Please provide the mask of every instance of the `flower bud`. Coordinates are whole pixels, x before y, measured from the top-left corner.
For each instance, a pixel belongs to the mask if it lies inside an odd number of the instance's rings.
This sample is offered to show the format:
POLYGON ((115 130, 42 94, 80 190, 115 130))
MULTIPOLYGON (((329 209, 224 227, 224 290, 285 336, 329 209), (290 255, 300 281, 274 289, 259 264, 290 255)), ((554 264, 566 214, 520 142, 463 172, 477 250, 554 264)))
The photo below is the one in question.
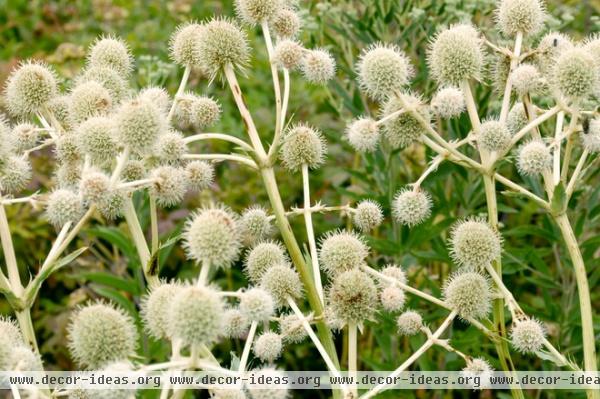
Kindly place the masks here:
POLYGON ((540 351, 544 343, 545 335, 545 330, 539 321, 535 319, 524 319, 516 322, 513 326, 510 336, 512 345, 521 353, 534 353, 540 351))
POLYGON ((305 55, 301 65, 301 70, 304 77, 311 83, 322 85, 326 84, 335 74, 336 65, 334 60, 328 51, 321 49, 317 49, 313 50, 308 50, 305 55))
POLYGON ((112 160, 118 151, 117 144, 114 138, 116 134, 116 129, 112 120, 107 117, 92 117, 77 127, 76 134, 78 138, 78 145, 82 152, 89 156, 92 163, 98 165, 103 165, 112 160))
POLYGON ((457 222, 452 228, 450 242, 450 250, 453 260, 460 265, 470 268, 479 268, 484 266, 499 258, 501 254, 501 239, 498 233, 494 230, 485 222, 479 219, 468 219, 457 222))
POLYGON ((496 18, 498 26, 504 35, 512 37, 520 32, 526 36, 535 34, 542 28, 545 15, 543 4, 538 0, 502 0, 496 12, 496 18))
POLYGON ((207 262, 213 266, 220 267, 230 267, 233 262, 238 259, 241 245, 237 216, 226 207, 215 207, 213 208, 204 208, 197 212, 187 221, 184 233, 184 248, 186 249, 188 257, 199 263, 203 262, 207 262))
POLYGON ((250 321, 264 322, 268 322, 275 312, 275 306, 273 298, 268 292, 261 288, 253 288, 241 294, 239 309, 242 314, 250 321))
POLYGON ((105 194, 101 201, 97 205, 98 209, 102 215, 104 217, 108 220, 114 220, 123 215, 126 199, 127 201, 127 191, 120 189, 110 188, 105 194))
POLYGON ((46 205, 46 215, 51 224, 58 228, 62 227, 68 222, 76 224, 83 214, 84 211, 81 199, 77 193, 67 189, 57 189, 49 195, 46 205))
POLYGON ((445 300, 453 309, 457 311, 459 316, 464 319, 472 318, 477 319, 485 318, 490 313, 492 297, 488 280, 480 274, 475 272, 464 272, 455 274, 446 282, 443 290, 445 300))
POLYGON ((209 346, 216 342, 223 330, 223 320, 224 306, 217 292, 207 287, 189 286, 183 288, 172 299, 168 317, 172 339, 180 339, 185 346, 198 345, 205 345, 209 346))
POLYGON ((170 307, 175 297, 184 287, 179 284, 173 283, 163 283, 152 288, 147 296, 142 300, 141 315, 147 330, 151 336, 157 339, 165 339, 172 335, 169 320, 170 307))
POLYGON ((16 194, 25 188, 32 178, 32 173, 31 166, 28 160, 17 156, 10 156, 5 162, 0 172, 0 188, 6 193, 16 194))
POLYGON ((350 322, 357 323, 372 319, 376 311, 378 299, 376 286, 372 279, 366 274, 358 269, 353 269, 342 273, 334 277, 333 281, 328 293, 328 299, 334 315, 338 318, 346 323, 350 322))
POLYGON ((113 103, 109 91, 96 81, 89 81, 77 85, 72 91, 70 95, 70 116, 74 125, 78 124, 93 116, 106 115, 112 109, 113 103))
POLYGON ((250 49, 247 42, 246 34, 231 20, 224 18, 215 18, 208 22, 203 24, 199 34, 196 39, 197 43, 194 49, 194 53, 199 65, 208 72, 214 75, 222 68, 230 65, 235 68, 243 67, 247 64, 250 54, 250 49))
POLYGON ((245 260, 245 266, 244 271, 250 281, 255 284, 259 282, 267 270, 276 265, 288 263, 288 258, 283 247, 280 243, 271 241, 265 241, 254 246, 248 253, 245 260))
POLYGON ((388 286, 383 289, 380 294, 380 300, 384 309, 389 312, 393 312, 400 311, 404 306, 406 298, 403 290, 395 286, 388 286))
POLYGON ((94 303, 81 308, 73 315, 69 326, 68 345, 72 356, 78 364, 89 369, 97 369, 111 362, 126 359, 135 354, 137 342, 137 332, 132 318, 123 311, 110 305, 102 303, 94 303))
POLYGON ((302 45, 295 41, 287 39, 288 40, 283 40, 277 43, 274 50, 274 61, 281 67, 285 68, 289 70, 294 70, 298 68, 301 64, 305 50, 302 45))
POLYGON ((350 144, 356 151, 361 153, 374 152, 377 148, 380 137, 380 132, 376 121, 370 118, 360 118, 355 120, 347 126, 345 133, 350 144))
POLYGON ((99 67, 105 67, 112 68, 122 76, 128 76, 132 69, 133 60, 127 45, 122 39, 110 36, 101 38, 94 43, 91 48, 88 57, 88 64, 90 68, 99 67))
POLYGON ((142 179, 146 177, 147 171, 143 161, 135 159, 130 159, 126 162, 121 174, 121 178, 126 181, 133 181, 142 179))
POLYGON ((423 322, 422 318, 420 314, 414 311, 409 310, 401 314, 397 319, 397 326, 399 334, 402 335, 411 336, 416 334, 420 331, 423 326, 423 322))
POLYGON ((270 219, 265 209, 259 206, 253 206, 248 208, 241 214, 240 224, 241 234, 245 244, 247 245, 251 245, 269 238, 273 233, 274 230, 270 219))
POLYGON ((352 269, 356 269, 363 265, 368 254, 369 250, 362 237, 353 232, 343 231, 336 231, 327 234, 321 242, 319 253, 319 258, 321 266, 326 273, 331 276, 335 276, 352 269))
POLYGON ((600 68, 595 64, 594 59, 585 49, 578 47, 562 52, 558 57, 554 66, 552 82, 564 97, 572 101, 579 102, 588 98, 596 94, 600 91, 600 68))
POLYGON ((280 7, 278 11, 275 14, 270 24, 274 32, 279 39, 288 38, 293 38, 297 36, 302 26, 302 21, 299 15, 295 11, 290 8, 284 7, 280 7))
POLYGON ((487 151, 491 152, 496 151, 501 151, 507 148, 511 140, 511 135, 505 124, 497 120, 491 119, 482 123, 480 129, 477 139, 480 146, 487 151))
POLYGON ((204 189, 209 187, 213 183, 214 177, 214 167, 209 163, 205 161, 197 160, 186 163, 185 169, 185 173, 188 186, 190 190, 200 191, 204 189))
POLYGON ((163 164, 176 165, 181 163, 183 159, 183 155, 187 152, 187 146, 182 135, 175 131, 168 131, 161 134, 157 140, 155 153, 163 164))
POLYGON ((39 136, 36 126, 29 123, 18 123, 12 130, 11 134, 14 141, 15 149, 16 153, 21 153, 30 149, 34 147, 37 143, 39 136))
POLYGON ((358 79, 361 89, 370 97, 375 100, 380 101, 385 100, 396 92, 401 90, 409 81, 412 75, 412 72, 409 60, 401 49, 394 45, 382 44, 376 44, 366 49, 362 54, 357 65, 358 75, 358 79))
POLYGON ((291 171, 301 171, 302 165, 306 164, 309 168, 314 169, 318 168, 324 161, 324 157, 327 151, 326 143, 320 132, 306 125, 297 125, 287 130, 284 136, 280 152, 280 157, 285 167, 291 171))
POLYGON ((25 116, 40 111, 42 107, 49 103, 57 94, 57 82, 54 74, 45 64, 34 62, 26 62, 19 66, 19 68, 13 71, 7 80, 5 91, 6 103, 9 113, 15 116, 25 116))
POLYGON ((537 140, 533 140, 521 146, 518 151, 517 166, 519 173, 526 176, 533 176, 541 174, 552 166, 552 156, 549 149, 542 141, 537 140))
POLYGON ((133 152, 144 153, 153 148, 156 141, 161 133, 166 131, 166 117, 157 107, 150 102, 138 99, 134 99, 122 105, 116 116, 116 121, 120 142, 125 146, 129 147, 133 152))
POLYGON ((378 227, 383 222, 383 213, 381 207, 377 202, 370 200, 364 200, 358 203, 354 211, 353 218, 354 225, 363 232, 368 232, 378 227))
POLYGON ((540 73, 534 65, 530 64, 521 64, 512 72, 510 77, 513 87, 517 94, 521 97, 527 94, 538 92, 542 86, 540 73))
POLYGON ((428 219, 431 213, 432 204, 430 195, 422 189, 415 190, 407 187, 399 191, 395 196, 392 205, 392 214, 395 220, 404 225, 412 227, 421 223, 428 219))
POLYGON ((185 24, 178 26, 171 37, 169 45, 171 58, 179 65, 184 67, 199 66, 201 65, 201 60, 197 51, 197 45, 202 34, 202 26, 196 23, 185 23, 185 24))
POLYGON ((446 119, 457 117, 464 112, 466 106, 465 105, 464 94, 460 89, 453 87, 447 87, 438 91, 432 99, 431 102, 431 107, 434 114, 441 118, 446 119))
POLYGON ((272 295, 278 307, 285 307, 288 303, 287 299, 290 297, 294 300, 301 298, 302 294, 302 284, 297 273, 286 264, 279 264, 268 269, 261 278, 260 286, 272 295))

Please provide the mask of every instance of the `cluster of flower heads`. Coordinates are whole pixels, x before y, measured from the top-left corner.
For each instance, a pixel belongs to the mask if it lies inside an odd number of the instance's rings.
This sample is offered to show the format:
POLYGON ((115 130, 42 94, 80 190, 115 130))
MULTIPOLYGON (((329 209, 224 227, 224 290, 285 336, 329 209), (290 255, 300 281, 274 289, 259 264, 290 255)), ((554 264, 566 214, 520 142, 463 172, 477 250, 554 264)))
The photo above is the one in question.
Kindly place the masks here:
POLYGON ((19 328, 12 320, 0 317, 0 369, 10 371, 39 371, 43 370, 41 358, 30 348, 29 344, 24 341, 22 334, 19 328))

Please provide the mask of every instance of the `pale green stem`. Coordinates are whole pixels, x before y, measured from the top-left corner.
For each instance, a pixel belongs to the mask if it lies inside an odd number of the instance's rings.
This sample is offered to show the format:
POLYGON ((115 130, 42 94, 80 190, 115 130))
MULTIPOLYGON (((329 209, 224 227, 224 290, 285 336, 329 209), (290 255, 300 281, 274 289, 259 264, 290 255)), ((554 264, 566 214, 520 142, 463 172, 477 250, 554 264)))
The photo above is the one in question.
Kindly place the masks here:
MULTIPOLYGON (((560 177, 562 181, 566 183, 567 176, 568 174, 570 161, 574 145, 575 137, 572 135, 570 135, 567 141, 565 149, 565 153, 563 161, 562 169, 560 177)), ((579 118, 577 113, 572 113, 571 118, 567 132, 574 131, 576 130, 576 125, 579 118)), ((556 145, 559 147, 560 143, 556 145)))
POLYGON ((199 287, 206 286, 208 282, 208 277, 210 272, 211 264, 211 263, 207 261, 203 261, 202 263, 200 272, 197 284, 199 287))
POLYGON ((277 67, 274 57, 273 43, 271 37, 268 23, 265 19, 261 24, 262 29, 267 49, 272 76, 275 99, 276 116, 274 138, 279 137, 282 129, 282 104, 281 91, 277 67))
POLYGON ((23 293, 23 287, 20 277, 14 248, 9 226, 5 210, 4 205, 0 203, 0 237, 3 251, 9 279, 13 291, 18 297, 23 293))
MULTIPOLYGON (((449 328, 457 314, 456 311, 452 311, 436 331, 428 338, 426 342, 395 370, 388 376, 391 381, 396 377, 397 377, 411 365, 419 359, 435 342, 447 328, 449 328)), ((383 383, 376 386, 359 398, 362 399, 366 399, 371 398, 390 387, 391 384, 387 384, 383 383)))
POLYGON ((516 67, 519 61, 519 57, 521 53, 521 50, 523 38, 523 32, 517 32, 515 39, 514 51, 511 57, 510 67, 509 72, 509 76, 506 82, 503 98, 500 115, 500 122, 504 123, 507 119, 508 114, 510 107, 510 103, 512 88, 512 80, 510 75, 516 67))
POLYGON ((258 326, 258 321, 252 321, 249 332, 247 336, 238 368, 238 372, 245 372, 247 364, 250 352, 258 326))
POLYGON ((158 216, 157 211, 156 200, 153 194, 149 193, 149 209, 151 225, 151 253, 156 255, 158 248, 159 241, 158 224, 158 216))
POLYGON ((324 305, 324 297, 320 271, 319 262, 314 231, 312 220, 312 214, 310 211, 311 203, 310 198, 309 175, 308 165, 302 164, 302 171, 303 188, 304 200, 304 216, 308 239, 313 273, 315 284, 320 300, 324 305))
POLYGON ((175 96, 168 114, 167 119, 170 122, 173 116, 174 112, 176 108, 177 102, 182 94, 184 93, 186 85, 190 75, 191 70, 191 66, 186 66, 179 86, 175 96))
MULTIPOLYGON (((561 173, 561 167, 560 163, 561 159, 561 145, 558 141, 553 152, 553 183, 556 187, 560 181, 561 173)), ((557 116, 555 131, 555 139, 559 139, 558 138, 562 132, 565 114, 564 115, 564 111, 560 111, 557 116)), ((569 161, 566 158, 565 161, 569 161)))
POLYGON ((221 140, 230 142, 235 144, 249 152, 253 152, 253 148, 247 143, 243 140, 233 136, 227 134, 219 133, 201 133, 186 137, 183 141, 187 144, 198 141, 207 140, 221 140))
POLYGON ((151 258, 151 254, 149 249, 132 201, 130 197, 125 201, 124 208, 124 216, 128 226, 138 253, 144 274, 149 285, 154 286, 159 284, 158 276, 154 273, 150 274, 152 267, 150 263, 151 258))
POLYGON ((253 169, 258 169, 257 164, 251 159, 247 157, 241 155, 231 154, 185 154, 181 157, 184 159, 198 160, 229 161, 233 161, 238 162, 247 166, 253 169))
MULTIPOLYGON (((349 375, 355 383, 357 380, 357 354, 358 350, 357 345, 357 326, 356 322, 349 322, 348 327, 348 367, 349 375)), ((352 386, 352 390, 354 397, 358 397, 358 391, 356 385, 352 386)))
MULTIPOLYGON (((577 283, 580 309, 583 339, 584 365, 584 371, 597 372, 595 340, 592 309, 587 273, 580 249, 570 223, 566 214, 553 216, 560 229, 571 257, 577 283)), ((600 398, 600 390, 588 391, 588 397, 597 399, 600 398)))
POLYGON ((585 147, 584 150, 580 157, 575 169, 567 186, 566 191, 567 198, 570 198, 574 190, 584 165, 589 155, 589 150, 585 147))

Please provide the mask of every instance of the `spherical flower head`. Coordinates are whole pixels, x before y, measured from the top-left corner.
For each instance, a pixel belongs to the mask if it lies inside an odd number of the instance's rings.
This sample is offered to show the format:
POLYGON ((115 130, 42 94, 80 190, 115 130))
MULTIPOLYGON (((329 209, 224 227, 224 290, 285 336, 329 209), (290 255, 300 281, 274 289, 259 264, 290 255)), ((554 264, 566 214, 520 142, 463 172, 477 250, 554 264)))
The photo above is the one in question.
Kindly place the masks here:
POLYGON ((588 121, 589 125, 587 131, 583 131, 580 135, 581 140, 583 147, 592 153, 600 152, 600 118, 595 118, 588 121))
POLYGON ((7 366, 6 370, 21 371, 43 371, 43 367, 42 362, 40 355, 33 352, 29 347, 24 346, 20 346, 15 348, 11 348, 11 354, 8 359, 7 366))
POLYGON ((599 92, 600 82, 600 69, 594 61, 594 58, 583 48, 578 47, 562 52, 558 57, 554 66, 552 82, 564 97, 571 101, 580 102, 599 92))
POLYGON ((181 163, 183 159, 183 155, 187 152, 187 146, 182 135, 178 132, 174 131, 169 131, 162 133, 158 138, 155 153, 163 164, 176 165, 181 163))
POLYGON ((463 113, 466 107, 463 93, 460 89, 453 87, 446 87, 439 90, 434 96, 431 101, 431 108, 434 114, 443 119, 448 119, 456 117, 463 113))
POLYGON ((296 315, 292 313, 281 317, 279 321, 279 330, 283 340, 286 343, 290 343, 295 344, 303 342, 307 337, 308 335, 302 324, 302 321, 296 315))
POLYGON ((98 165, 103 165, 112 160, 117 152, 117 144, 114 138, 116 134, 116 129, 115 125, 111 119, 107 117, 92 117, 78 126, 76 130, 76 135, 78 138, 78 144, 81 151, 85 154, 89 156, 92 163, 98 165))
POLYGON ((301 71, 306 80, 313 84, 324 85, 335 75, 336 66, 335 61, 329 52, 323 49, 315 49, 306 51, 301 64, 301 71))
POLYGON ((326 273, 331 276, 335 276, 352 269, 357 269, 364 264, 365 260, 369 253, 369 249, 365 243, 362 237, 353 232, 347 231, 336 231, 326 235, 322 241, 320 246, 319 255, 321 266, 326 273))
POLYGON ((174 206, 182 201, 187 188, 187 182, 184 169, 166 165, 165 166, 161 166, 151 171, 150 178, 155 180, 150 188, 150 192, 155 196, 158 205, 166 207, 174 206))
POLYGON ((167 124, 165 115, 152 103, 138 98, 130 101, 122 105, 116 116, 117 128, 120 142, 125 146, 138 153, 145 153, 155 147, 153 147, 160 134, 166 131, 167 124))
POLYGON ((168 317, 172 339, 180 339, 185 346, 200 345, 205 345, 209 346, 217 341, 223 330, 223 314, 225 310, 221 298, 217 292, 207 287, 189 286, 180 290, 178 294, 172 299, 168 317))
POLYGON ((248 390, 251 399, 289 399, 290 394, 287 386, 283 386, 282 382, 286 381, 284 373, 273 368, 264 368, 259 370, 257 369, 252 370, 253 378, 252 380, 257 382, 248 384, 248 390), (273 387, 273 383, 270 381, 275 381, 279 382, 276 387, 273 387))
POLYGON ((152 287, 148 295, 142 300, 141 311, 141 315, 147 330, 151 336, 157 339, 166 339, 171 335, 170 330, 169 317, 170 307, 175 297, 183 288, 180 284, 161 282, 158 286, 152 287))
POLYGON ((403 225, 410 227, 423 223, 427 219, 428 219, 431 213, 432 204, 430 195, 427 192, 420 188, 416 190, 407 187, 399 191, 395 196, 392 205, 392 214, 395 220, 403 225))
POLYGON ((126 181, 133 181, 142 179, 146 177, 147 173, 146 167, 143 161, 136 159, 130 159, 126 162, 121 174, 121 178, 126 181))
POLYGON ((8 370, 13 348, 23 346, 24 342, 20 331, 16 324, 10 319, 0 316, 0 368, 3 370, 8 370))
POLYGON ((512 136, 525 127, 529 122, 529 120, 525 111, 525 106, 520 102, 514 105, 509 112, 506 123, 507 128, 512 136))
POLYGON ((361 88, 369 97, 377 101, 382 101, 393 95, 397 91, 401 90, 409 81, 412 75, 412 71, 409 60, 401 49, 394 45, 386 44, 375 44, 366 49, 362 54, 357 65, 358 81, 361 88))
POLYGON ((571 49, 574 47, 573 43, 569 37, 559 32, 549 32, 541 39, 536 49, 535 60, 541 71, 545 76, 550 74, 556 60, 561 53, 571 49))
POLYGON ((49 103, 51 99, 57 95, 57 82, 54 74, 45 64, 34 62, 27 62, 11 73, 7 80, 5 91, 6 104, 9 112, 15 116, 25 116, 37 112, 44 106, 49 103))
POLYGON ((127 45, 122 39, 115 37, 104 37, 97 40, 90 49, 89 54, 87 59, 89 67, 108 67, 113 69, 118 72, 121 76, 128 76, 132 69, 133 65, 133 60, 127 45))
POLYGON ((209 97, 196 95, 192 93, 184 93, 176 100, 176 104, 173 116, 173 119, 177 125, 185 129, 192 128, 196 128, 201 129, 214 124, 219 119, 221 111, 219 104, 213 99, 209 97))
POLYGON ((302 21, 297 12, 290 8, 286 7, 280 7, 270 22, 270 26, 273 30, 276 36, 281 39, 289 38, 293 38, 297 36, 302 26, 302 21))
POLYGON ((250 49, 248 45, 246 35, 233 21, 223 18, 216 18, 204 24, 197 39, 197 44, 194 50, 195 56, 204 70, 214 75, 223 68, 230 66, 236 68, 243 68, 248 62, 250 55, 250 49))
POLYGON ((366 274, 358 269, 354 269, 342 273, 334 277, 332 284, 328 292, 329 303, 334 315, 345 323, 362 323, 363 321, 372 319, 376 311, 378 300, 377 291, 374 281, 366 274))
POLYGON ((253 288, 241 294, 239 309, 242 314, 250 321, 264 322, 268 322, 275 312, 275 305, 274 300, 270 293, 261 288, 253 288))
POLYGON ((545 330, 540 322, 535 319, 518 320, 513 326, 510 336, 513 347, 522 353, 534 353, 540 351, 544 343, 545 335, 545 330))
POLYGON ((105 88, 107 89, 114 103, 120 103, 127 95, 129 90, 127 81, 120 75, 118 71, 110 67, 95 66, 87 69, 80 78, 82 82, 91 81, 95 81, 101 84, 105 88))
POLYGON ((271 20, 280 9, 282 6, 281 0, 235 0, 235 9, 238 16, 242 21, 250 25, 260 24, 271 20))
POLYGON ((98 209, 104 218, 108 220, 114 220, 123 215, 124 209, 128 194, 126 190, 122 189, 114 188, 110 188, 106 193, 104 197, 97 205, 98 209))
POLYGON ((482 123, 480 129, 477 139, 480 147, 490 152, 497 151, 502 151, 509 146, 511 139, 511 135, 506 125, 498 120, 490 119, 482 123))
POLYGON ((78 364, 91 370, 100 368, 111 362, 126 359, 135 354, 137 342, 137 332, 132 318, 120 309, 104 303, 94 303, 81 308, 74 314, 69 325, 68 344, 71 355, 78 364))
POLYGON ((540 90, 542 85, 540 72, 538 70, 533 64, 521 64, 512 72, 510 77, 513 87, 517 94, 521 97, 527 94, 534 93, 540 90))
MULTIPOLYGON (((385 137, 394 148, 405 148, 420 138, 425 131, 425 129, 418 120, 409 112, 405 112, 388 120, 383 124, 385 137)), ((397 97, 390 97, 384 105, 381 116, 386 117, 403 108, 401 103, 397 97)), ((410 96, 405 100, 409 103, 417 107, 417 111, 426 121, 430 120, 429 110, 421 105, 421 100, 414 96, 410 96)))
POLYGON ((543 27, 543 23, 545 16, 545 11, 544 6, 540 0, 501 0, 496 11, 496 19, 498 26, 504 35, 511 37, 515 36, 520 32, 526 36, 532 35, 536 33, 543 27))
POLYGON ((74 126, 93 116, 100 115, 106 115, 112 108, 113 102, 109 92, 106 88, 96 81, 89 81, 77 85, 72 91, 70 95, 70 116, 74 126))
POLYGON ((202 61, 198 53, 197 46, 200 40, 202 33, 202 25, 195 23, 186 23, 177 27, 170 40, 170 56, 177 64, 183 67, 200 66, 202 61))
POLYGON ((237 339, 243 338, 246 334, 250 325, 250 321, 246 315, 238 309, 232 308, 226 311, 223 315, 224 333, 226 337, 237 339))
POLYGON ((188 257, 199 263, 205 262, 217 267, 230 267, 233 262, 237 260, 240 252, 241 244, 237 216, 232 211, 225 207, 213 207, 201 209, 197 212, 187 221, 184 233, 184 246, 187 252, 188 257))
POLYGON ((110 178, 102 172, 93 169, 88 171, 82 176, 79 188, 80 194, 83 200, 89 203, 98 203, 102 202, 110 188, 110 178))
POLYGON ((39 133, 36 126, 29 123, 24 122, 16 125, 12 130, 11 135, 14 141, 15 150, 17 153, 21 153, 30 149, 34 147, 37 143, 39 137, 39 133))
POLYGON ((453 309, 457 311, 459 316, 465 320, 470 318, 479 319, 485 318, 490 313, 492 297, 490 286, 488 280, 483 276, 476 272, 464 272, 455 274, 446 282, 443 292, 445 300, 453 309))
POLYGON ((421 331, 423 325, 423 321, 421 315, 415 311, 409 310, 401 314, 397 319, 397 325, 398 331, 400 335, 411 336, 416 334, 421 331))
POLYGON ((265 209, 259 206, 252 206, 243 211, 240 220, 241 233, 245 244, 247 245, 251 245, 269 238, 273 234, 274 230, 270 218, 265 209))
POLYGON ((168 93, 164 88, 155 86, 150 86, 145 88, 140 92, 138 96, 141 100, 150 102, 161 111, 167 115, 171 106, 171 100, 168 93))
POLYGON ((481 382, 476 386, 473 384, 473 389, 483 389, 488 388, 490 383, 489 378, 494 369, 491 366, 488 361, 482 358, 468 358, 466 366, 462 369, 461 374, 468 381, 475 381, 475 378, 479 378, 481 382))
POLYGON ((274 59, 277 64, 281 67, 290 70, 294 70, 298 68, 301 64, 305 50, 302 45, 293 40, 287 39, 281 41, 276 44, 274 51, 274 59))
MULTIPOLYGON (((394 264, 387 264, 381 271, 382 274, 402 284, 407 284, 407 279, 406 274, 403 269, 399 266, 394 264)), ((382 287, 390 286, 394 284, 382 279, 379 282, 382 287)))
POLYGON ((214 167, 208 162, 200 160, 196 160, 187 163, 185 167, 185 172, 188 188, 191 190, 200 191, 209 187, 213 183, 214 177, 214 167))
POLYGON ((82 172, 82 166, 80 162, 75 161, 73 162, 66 162, 59 164, 55 172, 55 177, 56 183, 59 188, 66 188, 75 190, 79 189, 82 172))
POLYGON ((288 298, 296 300, 302 297, 302 284, 298 274, 288 264, 280 264, 272 267, 267 270, 262 277, 260 282, 260 286, 272 295, 277 306, 281 308, 288 305, 288 298))
POLYGON ((552 156, 550 151, 546 145, 540 140, 533 140, 523 145, 518 149, 517 166, 519 173, 526 176, 534 176, 539 175, 550 168, 552 163, 552 156))
POLYGON ((55 155, 57 160, 62 163, 69 162, 74 162, 79 161, 82 157, 80 142, 78 135, 72 132, 68 132, 58 137, 55 146, 55 155))
POLYGON ((264 333, 259 336, 254 344, 253 351, 256 357, 266 362, 272 362, 276 359, 281 356, 282 348, 283 348, 282 339, 278 334, 270 331, 264 333))
POLYGON ((249 251, 245 259, 245 266, 244 271, 249 280, 253 283, 259 283, 266 271, 270 268, 277 265, 288 263, 288 258, 283 247, 280 243, 272 241, 266 241, 258 244, 249 251))
POLYGON ((65 94, 66 95, 60 95, 52 98, 47 105, 49 110, 50 110, 56 119, 61 125, 65 129, 69 130, 73 127, 72 124, 72 119, 70 115, 70 109, 71 103, 70 96, 65 94))
POLYGON ((469 25, 456 25, 439 33, 432 43, 428 53, 428 63, 432 76, 438 83, 458 86, 461 82, 471 79, 479 80, 484 63, 484 58, 481 41, 476 30, 469 25))
POLYGON ((377 149, 380 138, 380 131, 376 121, 370 118, 360 118, 353 121, 347 127, 345 133, 350 144, 357 152, 364 153, 373 152, 377 149))
POLYGON ((0 171, 0 188, 6 193, 14 194, 19 192, 24 189, 31 180, 32 174, 31 166, 28 160, 18 156, 11 156, 3 162, 5 162, 0 171))
POLYGON ((383 222, 383 213, 381 207, 377 202, 370 200, 363 200, 356 205, 353 216, 353 222, 356 227, 363 232, 368 232, 378 227, 383 222))
POLYGON ((406 298, 403 290, 395 286, 388 286, 383 289, 380 294, 380 300, 384 309, 389 312, 393 312, 400 311, 404 306, 406 298))
POLYGON ((324 157, 327 152, 327 147, 321 133, 317 130, 305 125, 297 125, 287 130, 284 136, 280 152, 280 157, 285 167, 291 171, 300 171, 303 165, 307 165, 311 169, 317 169, 324 161, 324 157))
POLYGON ((54 227, 60 228, 69 222, 76 224, 83 214, 84 210, 81 198, 77 193, 67 189, 57 189, 50 194, 47 200, 46 207, 46 217, 54 227))
POLYGON ((469 268, 480 268, 500 257, 502 248, 500 235, 488 224, 481 219, 467 219, 458 222, 452 228, 450 240, 450 250, 453 260, 460 265, 469 268))

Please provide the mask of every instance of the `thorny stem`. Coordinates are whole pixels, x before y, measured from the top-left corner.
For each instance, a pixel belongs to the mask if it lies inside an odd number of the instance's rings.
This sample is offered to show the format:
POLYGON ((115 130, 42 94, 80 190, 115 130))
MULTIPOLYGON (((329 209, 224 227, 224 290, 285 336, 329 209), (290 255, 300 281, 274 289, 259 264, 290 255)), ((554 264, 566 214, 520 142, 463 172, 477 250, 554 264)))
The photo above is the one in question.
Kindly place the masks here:
MULTIPOLYGON (((431 335, 423 345, 395 370, 389 375, 389 379, 392 380, 397 377, 424 354, 435 342, 447 328, 449 328, 457 314, 456 311, 452 311, 435 332, 431 334, 431 335)), ((382 383, 376 386, 365 394, 360 397, 360 399, 367 399, 373 397, 390 386, 391 384, 382 383)))
POLYGON ((304 217, 307 233, 312 266, 313 275, 318 296, 324 305, 324 297, 320 271, 319 262, 312 219, 312 214, 310 211, 311 203, 310 198, 309 175, 308 164, 302 164, 302 173, 304 201, 304 217))

